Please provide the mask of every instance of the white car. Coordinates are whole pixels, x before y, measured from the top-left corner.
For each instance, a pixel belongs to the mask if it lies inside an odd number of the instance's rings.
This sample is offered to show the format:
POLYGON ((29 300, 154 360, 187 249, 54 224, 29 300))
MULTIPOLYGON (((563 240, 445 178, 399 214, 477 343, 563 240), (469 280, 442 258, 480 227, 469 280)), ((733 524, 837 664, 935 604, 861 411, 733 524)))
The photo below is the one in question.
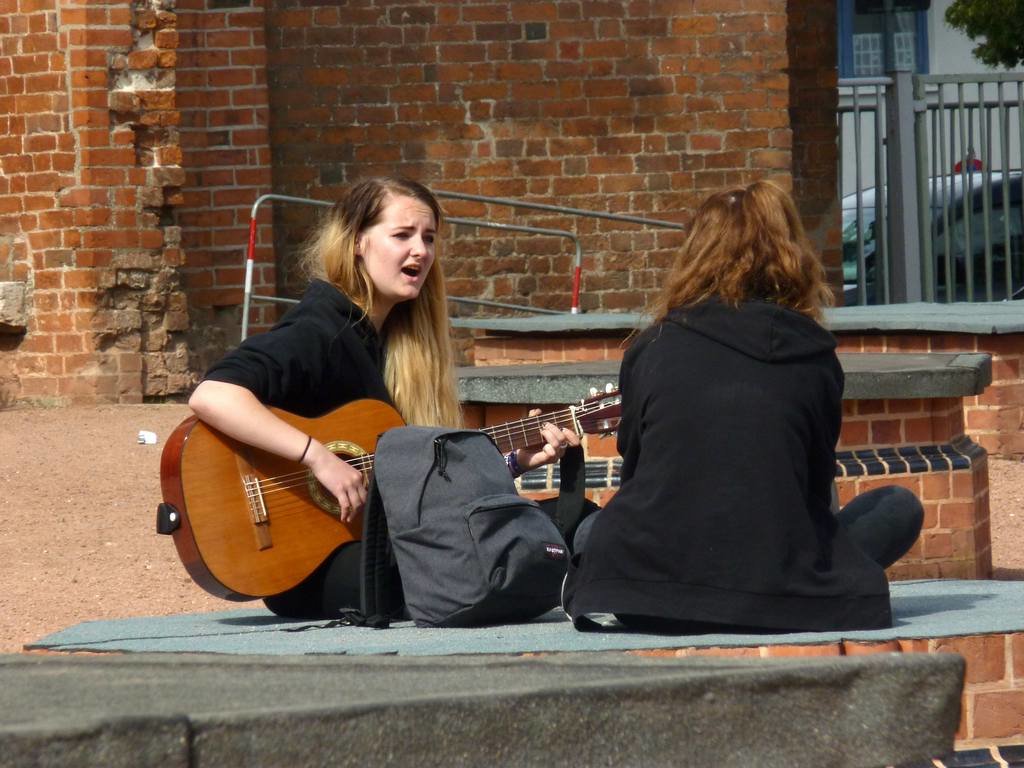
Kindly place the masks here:
MULTIPOLYGON (((971 202, 969 207, 970 249, 965 247, 968 226, 965 222, 963 177, 958 173, 945 178, 945 195, 940 177, 933 177, 929 186, 931 203, 932 241, 938 299, 944 300, 949 288, 957 301, 966 298, 966 264, 970 253, 974 280, 974 299, 985 299, 985 173, 975 172, 967 175, 967 188, 971 202), (947 221, 953 270, 951 285, 946 273, 947 221)), ((1024 214, 1022 210, 1022 185, 1024 181, 1021 171, 1009 171, 1006 191, 1008 206, 1004 206, 1004 173, 992 172, 989 212, 989 239, 992 257, 994 298, 1006 298, 1005 259, 1010 256, 1012 273, 1011 296, 1024 295, 1024 214)), ((876 188, 869 188, 861 192, 862 222, 858 228, 856 193, 843 197, 842 232, 844 290, 847 305, 858 303, 858 230, 863 244, 866 292, 869 303, 877 303, 875 264, 877 238, 875 208, 876 188)))

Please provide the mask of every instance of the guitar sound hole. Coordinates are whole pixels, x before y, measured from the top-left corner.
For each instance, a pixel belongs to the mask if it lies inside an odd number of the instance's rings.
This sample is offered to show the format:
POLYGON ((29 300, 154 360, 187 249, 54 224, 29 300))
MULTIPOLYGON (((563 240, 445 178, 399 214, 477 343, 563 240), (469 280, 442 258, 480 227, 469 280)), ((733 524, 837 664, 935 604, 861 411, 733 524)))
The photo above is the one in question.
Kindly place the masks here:
MULTIPOLYGON (((318 507, 335 518, 340 517, 340 508, 335 497, 314 477, 312 471, 307 471, 307 485, 311 498, 318 507)), ((361 471, 365 472, 361 466, 360 458, 368 455, 366 451, 357 444, 346 441, 329 441, 324 444, 329 450, 341 459, 348 462, 361 471)))

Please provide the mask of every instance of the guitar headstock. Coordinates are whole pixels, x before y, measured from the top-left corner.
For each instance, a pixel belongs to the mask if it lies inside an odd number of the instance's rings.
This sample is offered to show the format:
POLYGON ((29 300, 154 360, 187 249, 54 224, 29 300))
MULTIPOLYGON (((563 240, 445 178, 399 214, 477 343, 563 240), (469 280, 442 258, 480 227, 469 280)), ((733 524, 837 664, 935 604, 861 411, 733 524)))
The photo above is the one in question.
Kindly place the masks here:
POLYGON ((608 435, 614 433, 618 428, 621 416, 621 394, 610 383, 601 394, 595 389, 591 389, 591 396, 581 401, 575 415, 581 431, 587 434, 608 435))

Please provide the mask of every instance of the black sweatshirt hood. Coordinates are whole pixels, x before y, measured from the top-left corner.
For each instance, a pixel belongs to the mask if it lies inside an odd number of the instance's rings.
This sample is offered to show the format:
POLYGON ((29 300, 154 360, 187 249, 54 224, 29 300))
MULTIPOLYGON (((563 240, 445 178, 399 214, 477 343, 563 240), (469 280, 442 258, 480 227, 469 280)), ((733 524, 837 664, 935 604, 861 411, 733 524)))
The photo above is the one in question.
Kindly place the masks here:
POLYGON ((344 326, 346 320, 366 344, 371 347, 379 347, 382 343, 379 335, 367 316, 350 298, 334 285, 321 279, 315 278, 310 283, 306 291, 314 300, 314 307, 322 308, 324 312, 337 315, 339 325, 344 326))
POLYGON ((693 306, 678 308, 669 312, 666 320, 736 350, 749 357, 766 362, 779 362, 812 356, 835 350, 836 341, 833 335, 813 320, 797 312, 768 302, 752 301, 734 307, 713 299, 693 306))

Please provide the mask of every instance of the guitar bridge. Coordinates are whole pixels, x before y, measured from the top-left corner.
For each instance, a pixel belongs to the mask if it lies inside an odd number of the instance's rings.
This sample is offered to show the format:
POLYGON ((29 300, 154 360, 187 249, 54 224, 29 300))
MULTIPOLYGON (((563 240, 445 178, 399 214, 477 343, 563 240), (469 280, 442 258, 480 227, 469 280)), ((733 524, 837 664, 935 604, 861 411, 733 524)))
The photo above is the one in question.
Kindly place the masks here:
POLYGON ((260 550, 270 548, 272 544, 269 528, 269 519, 258 477, 246 473, 243 477, 243 486, 245 491, 247 503, 256 538, 257 545, 260 550))

